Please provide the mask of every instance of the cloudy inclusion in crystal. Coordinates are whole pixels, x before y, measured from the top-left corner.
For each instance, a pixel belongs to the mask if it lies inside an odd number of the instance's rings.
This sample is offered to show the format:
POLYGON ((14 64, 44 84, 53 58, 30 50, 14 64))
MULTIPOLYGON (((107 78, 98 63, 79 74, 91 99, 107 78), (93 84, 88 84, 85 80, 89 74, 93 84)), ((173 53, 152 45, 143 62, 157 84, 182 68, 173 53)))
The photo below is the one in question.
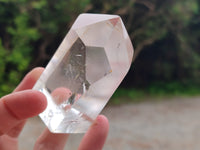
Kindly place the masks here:
POLYGON ((54 90, 59 87, 65 87, 69 89, 73 93, 82 94, 88 89, 90 85, 97 81, 111 72, 111 68, 109 63, 104 49, 100 47, 96 47, 86 46, 84 44, 81 40, 82 39, 78 38, 64 57, 60 63, 58 67, 56 67, 52 74, 47 81, 46 86, 47 89, 52 92, 54 90), (58 79, 60 80, 55 80, 58 79))
POLYGON ((124 26, 119 16, 113 15, 82 14, 76 21, 51 60, 44 71, 40 78, 35 85, 33 89, 41 91, 46 96, 48 104, 44 112, 39 115, 51 132, 60 133, 84 133, 92 123, 95 118, 100 112, 108 101, 130 68, 133 52, 132 45, 124 26))

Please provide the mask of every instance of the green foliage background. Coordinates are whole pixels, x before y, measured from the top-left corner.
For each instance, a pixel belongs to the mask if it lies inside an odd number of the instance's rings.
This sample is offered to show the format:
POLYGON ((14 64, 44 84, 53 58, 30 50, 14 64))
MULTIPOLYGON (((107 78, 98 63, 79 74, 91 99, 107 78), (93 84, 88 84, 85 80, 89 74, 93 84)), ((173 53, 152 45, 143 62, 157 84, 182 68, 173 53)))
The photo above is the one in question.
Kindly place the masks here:
POLYGON ((84 12, 95 13, 101 13, 118 14, 122 17, 133 43, 135 50, 134 60, 131 70, 120 87, 127 88, 144 89, 151 93, 158 93, 159 89, 173 93, 177 93, 177 89, 181 92, 189 91, 189 89, 200 89, 200 24, 200 0, 162 0, 104 0, 100 1, 94 0, 15 0, 0 0, 0 97, 12 91, 28 71, 37 66, 45 66, 55 51, 65 35, 70 28, 73 22, 79 14, 84 12))

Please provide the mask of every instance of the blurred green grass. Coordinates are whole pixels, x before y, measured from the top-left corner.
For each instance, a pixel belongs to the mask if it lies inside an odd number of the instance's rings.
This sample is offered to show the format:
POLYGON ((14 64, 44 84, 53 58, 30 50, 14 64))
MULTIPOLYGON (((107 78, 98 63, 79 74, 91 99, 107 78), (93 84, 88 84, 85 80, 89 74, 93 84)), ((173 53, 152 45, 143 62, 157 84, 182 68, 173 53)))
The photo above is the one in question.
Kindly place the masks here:
POLYGON ((118 88, 112 97, 109 103, 109 104, 120 105, 118 104, 131 103, 137 103, 149 100, 152 101, 159 101, 163 99, 170 99, 174 97, 191 97, 200 96, 200 87, 197 85, 192 84, 188 85, 184 85, 180 83, 176 82, 164 83, 158 82, 160 83, 154 83, 144 88, 131 88, 133 89, 118 88))

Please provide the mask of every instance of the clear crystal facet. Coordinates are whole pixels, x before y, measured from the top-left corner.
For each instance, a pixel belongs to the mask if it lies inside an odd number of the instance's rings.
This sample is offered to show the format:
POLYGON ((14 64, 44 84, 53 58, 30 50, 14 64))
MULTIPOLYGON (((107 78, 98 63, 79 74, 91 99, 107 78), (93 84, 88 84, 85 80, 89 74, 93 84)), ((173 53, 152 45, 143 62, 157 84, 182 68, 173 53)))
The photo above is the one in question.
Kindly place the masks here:
POLYGON ((133 53, 133 48, 126 30, 120 17, 116 15, 85 14, 81 14, 77 19, 52 58, 41 76, 35 85, 33 89, 41 91, 47 98, 48 105, 45 111, 39 115, 51 132, 58 133, 81 133, 86 132, 89 127, 108 101, 125 76, 129 69, 131 64, 133 53))

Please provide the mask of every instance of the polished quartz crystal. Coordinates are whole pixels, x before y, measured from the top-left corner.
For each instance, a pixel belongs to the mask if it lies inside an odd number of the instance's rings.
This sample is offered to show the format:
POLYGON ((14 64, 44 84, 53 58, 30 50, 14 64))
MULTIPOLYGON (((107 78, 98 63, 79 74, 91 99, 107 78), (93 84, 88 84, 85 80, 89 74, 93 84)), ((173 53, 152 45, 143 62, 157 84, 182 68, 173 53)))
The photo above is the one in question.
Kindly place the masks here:
POLYGON ((33 89, 41 91, 46 96, 48 103, 46 110, 39 115, 51 132, 58 133, 81 133, 86 132, 89 127, 106 104, 125 76, 129 69, 132 61, 133 52, 133 48, 130 40, 121 18, 116 15, 88 14, 81 14, 77 19, 52 58, 33 89))

